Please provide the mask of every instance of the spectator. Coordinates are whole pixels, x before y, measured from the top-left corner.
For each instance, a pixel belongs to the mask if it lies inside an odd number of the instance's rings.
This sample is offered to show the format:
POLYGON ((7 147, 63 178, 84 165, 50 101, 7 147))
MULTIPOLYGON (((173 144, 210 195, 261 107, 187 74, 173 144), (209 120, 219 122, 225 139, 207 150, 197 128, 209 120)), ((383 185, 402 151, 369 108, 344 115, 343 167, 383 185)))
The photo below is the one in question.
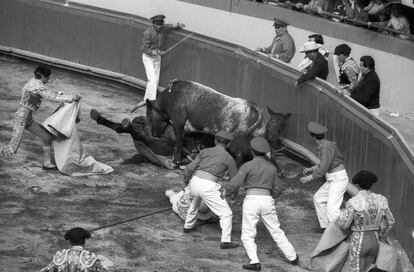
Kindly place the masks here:
POLYGON ((303 75, 299 77, 295 85, 295 87, 305 82, 313 79, 317 76, 325 81, 329 72, 328 63, 324 57, 319 51, 320 46, 314 42, 306 42, 301 49, 300 52, 305 53, 307 58, 308 58, 313 62, 308 68, 303 71, 303 75))
POLYGON ((336 47, 334 53, 337 57, 339 66, 339 84, 341 88, 350 89, 352 90, 358 82, 359 68, 357 62, 350 56, 351 48, 346 44, 341 44, 336 47))
POLYGON ((364 11, 366 11, 371 17, 375 15, 379 12, 383 10, 385 7, 382 1, 383 0, 371 0, 368 6, 364 7, 364 11))
POLYGON ((351 90, 351 98, 355 99, 359 103, 368 109, 376 109, 380 107, 379 97, 380 91, 380 81, 375 71, 375 63, 374 59, 370 56, 362 56, 360 59, 360 68, 362 75, 361 79, 357 84, 354 89, 351 90))
MULTIPOLYGON (((410 34, 410 25, 408 20, 404 14, 403 14, 402 10, 399 6, 395 5, 394 4, 391 10, 391 16, 386 27, 396 30, 410 34)), ((407 39, 410 37, 409 36, 402 34, 398 34, 397 36, 401 38, 407 39)))
POLYGON ((295 46, 294 41, 290 34, 288 33, 287 28, 288 23, 280 19, 274 18, 274 22, 273 27, 274 25, 276 35, 272 42, 272 43, 269 47, 261 48, 256 49, 256 52, 260 52, 267 53, 271 57, 278 59, 284 62, 289 63, 294 55, 296 50, 295 46))
POLYGON ((360 0, 350 0, 349 5, 346 9, 345 16, 350 19, 353 19, 364 22, 368 22, 368 13, 362 8, 360 4, 360 0))
MULTIPOLYGON (((329 58, 329 51, 323 48, 324 42, 322 35, 318 34, 313 34, 308 36, 308 41, 311 42, 315 42, 316 44, 321 46, 319 49, 319 51, 325 58, 327 61, 329 58)), ((312 66, 312 62, 309 58, 305 57, 303 61, 298 64, 298 67, 301 72, 304 72, 311 64, 312 66)))
POLYGON ((323 11, 327 11, 329 2, 327 1, 329 0, 311 0, 308 2, 309 3, 304 5, 301 3, 296 4, 297 9, 302 9, 307 12, 310 13, 315 14, 313 13, 322 14, 323 11))

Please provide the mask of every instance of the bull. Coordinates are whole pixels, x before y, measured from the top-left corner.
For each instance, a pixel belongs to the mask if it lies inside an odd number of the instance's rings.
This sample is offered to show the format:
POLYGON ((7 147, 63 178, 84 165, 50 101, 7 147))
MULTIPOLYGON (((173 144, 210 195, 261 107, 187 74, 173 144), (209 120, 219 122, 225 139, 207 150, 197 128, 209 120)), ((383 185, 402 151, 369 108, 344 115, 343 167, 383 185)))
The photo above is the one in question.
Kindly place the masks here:
POLYGON ((147 100, 147 109, 146 113, 151 126, 153 136, 158 137, 163 133, 168 124, 172 124, 176 138, 174 158, 174 162, 178 164, 181 162, 183 155, 183 138, 185 130, 204 131, 214 133, 220 130, 226 130, 232 133, 236 137, 253 137, 265 134, 265 126, 261 109, 254 104, 241 98, 234 98, 223 94, 216 91, 211 88, 195 82, 180 80, 173 80, 164 91, 157 94, 157 99, 154 101, 147 100))

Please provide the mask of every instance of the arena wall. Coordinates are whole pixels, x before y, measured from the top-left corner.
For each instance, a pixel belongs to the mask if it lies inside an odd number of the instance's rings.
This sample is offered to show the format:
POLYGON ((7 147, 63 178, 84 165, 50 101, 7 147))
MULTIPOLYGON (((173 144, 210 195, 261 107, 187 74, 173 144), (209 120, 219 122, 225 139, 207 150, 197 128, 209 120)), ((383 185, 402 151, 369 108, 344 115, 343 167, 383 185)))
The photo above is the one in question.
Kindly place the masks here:
MULTIPOLYGON (((334 51, 335 46, 345 42, 352 47, 351 55, 357 60, 364 55, 372 55, 376 62, 376 69, 381 81, 381 107, 390 111, 414 115, 414 93, 412 89, 414 82, 412 75, 414 68, 414 42, 401 39, 381 34, 371 30, 346 24, 334 22, 303 13, 299 13, 285 8, 244 0, 167 0, 124 0, 120 1, 104 0, 71 0, 70 3, 75 2, 123 12, 147 18, 160 13, 165 14, 170 22, 182 22, 186 24, 188 30, 203 34, 214 38, 243 46, 253 50, 258 47, 269 46, 274 36, 274 30, 272 26, 272 21, 274 17, 282 18, 290 23, 289 30, 295 41, 297 49, 307 40, 309 33, 324 33, 325 45, 330 52, 334 51)), ((294 67, 303 59, 304 55, 297 51, 290 64, 294 67)), ((330 73, 328 77, 328 82, 335 83, 336 78, 331 60, 330 63, 330 73)))
MULTIPOLYGON (((172 78, 195 80, 231 96, 242 97, 253 101, 263 108, 268 105, 278 112, 292 113, 285 137, 315 152, 306 128, 308 121, 317 121, 329 127, 328 138, 335 140, 345 156, 347 170, 351 176, 361 169, 370 170, 378 174, 380 180, 373 189, 387 197, 397 222, 392 234, 403 244, 412 262, 414 258, 414 245, 412 238, 414 219, 411 208, 414 203, 414 157, 397 131, 373 115, 351 99, 345 99, 337 94, 329 83, 319 80, 306 83, 299 90, 292 87, 299 74, 297 70, 278 62, 272 62, 253 53, 249 49, 200 35, 195 34, 163 57, 161 85, 165 87, 172 78)), ((131 78, 142 84, 145 74, 139 51, 140 39, 142 33, 149 24, 144 18, 123 14, 74 6, 66 7, 52 2, 24 0, 2 0, 0 4, 1 13, 0 20, 0 50, 6 53, 24 56, 66 66, 71 69, 77 69, 84 72, 102 74, 119 81, 132 82, 131 78)), ((189 32, 181 31, 170 34, 166 48, 183 38, 189 32)))

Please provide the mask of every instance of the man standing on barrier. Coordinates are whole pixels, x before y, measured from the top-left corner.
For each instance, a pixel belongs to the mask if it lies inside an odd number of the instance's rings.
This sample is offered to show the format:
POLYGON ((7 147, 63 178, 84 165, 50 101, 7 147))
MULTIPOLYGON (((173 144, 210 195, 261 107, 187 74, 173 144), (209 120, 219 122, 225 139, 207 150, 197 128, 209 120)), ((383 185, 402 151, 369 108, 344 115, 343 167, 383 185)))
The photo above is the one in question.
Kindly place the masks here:
POLYGON ((317 155, 320 160, 319 164, 309 168, 304 169, 303 174, 308 176, 301 177, 300 180, 303 183, 307 183, 312 180, 325 177, 326 181, 314 195, 313 199, 321 230, 323 232, 329 223, 339 216, 340 212, 340 207, 342 203, 344 194, 346 192, 349 180, 344 164, 344 159, 334 142, 325 139, 325 135, 329 129, 315 122, 310 122, 308 125, 309 132, 317 147, 317 155))
POLYGON ((164 24, 165 15, 156 15, 151 18, 153 25, 147 28, 143 33, 141 50, 143 54, 142 55, 142 60, 145 68, 147 79, 147 84, 144 99, 140 102, 133 108, 129 111, 133 112, 144 105, 145 105, 146 98, 153 102, 156 98, 158 84, 159 80, 161 64, 161 57, 167 52, 160 50, 160 48, 165 38, 165 35, 173 30, 181 29, 185 27, 185 25, 181 23, 177 23, 176 25, 168 24, 164 24))
POLYGON ((266 153, 270 153, 270 144, 262 137, 256 137, 251 140, 250 145, 253 151, 254 159, 242 165, 237 174, 231 180, 228 187, 227 194, 232 195, 237 194, 240 186, 244 184, 246 195, 243 204, 242 233, 241 238, 247 254, 250 259, 250 263, 243 265, 243 269, 255 271, 261 271, 261 266, 257 254, 257 246, 255 242, 257 231, 256 227, 259 220, 261 218, 272 237, 286 258, 294 265, 298 265, 299 261, 299 257, 280 226, 276 211, 274 198, 280 195, 278 174, 276 168, 273 164, 266 160, 266 153))
POLYGON ((224 176, 227 170, 231 179, 237 172, 236 164, 233 158, 225 149, 233 139, 233 135, 226 131, 219 131, 215 136, 216 147, 203 149, 191 163, 184 169, 184 182, 187 186, 188 182, 193 199, 188 210, 184 226, 184 233, 192 232, 197 224, 197 213, 202 200, 220 219, 220 225, 222 232, 220 248, 225 249, 238 247, 238 244, 231 242, 232 220, 232 211, 225 199, 221 197, 220 186, 217 181, 220 177, 224 176))

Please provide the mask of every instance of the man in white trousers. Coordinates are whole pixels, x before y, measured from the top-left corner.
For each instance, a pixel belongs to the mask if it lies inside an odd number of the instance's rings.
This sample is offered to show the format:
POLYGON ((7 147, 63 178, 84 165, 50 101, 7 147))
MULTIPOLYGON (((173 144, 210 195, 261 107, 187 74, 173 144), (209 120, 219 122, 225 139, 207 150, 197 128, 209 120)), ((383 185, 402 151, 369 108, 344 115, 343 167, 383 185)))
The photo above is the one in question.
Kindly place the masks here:
POLYGON ((238 247, 238 244, 231 242, 232 220, 232 211, 225 199, 221 195, 220 188, 222 187, 216 182, 219 178, 224 176, 227 171, 229 176, 233 177, 237 171, 236 163, 232 157, 225 149, 234 137, 228 131, 219 131, 215 136, 216 147, 203 149, 191 163, 184 169, 184 183, 187 185, 189 181, 190 192, 194 197, 188 209, 184 227, 184 233, 192 232, 197 225, 197 218, 198 210, 202 200, 207 205, 209 209, 220 218, 220 226, 222 230, 220 249, 226 249, 238 247))
POLYGON ((309 132, 317 147, 317 155, 320 160, 319 164, 309 168, 305 168, 303 172, 305 176, 300 178, 301 183, 306 183, 312 180, 325 177, 326 181, 314 195, 313 199, 320 226, 321 227, 320 232, 323 232, 329 223, 339 216, 340 212, 340 207, 342 203, 344 194, 347 188, 349 180, 344 164, 344 159, 342 155, 334 142, 325 139, 325 135, 329 129, 315 122, 310 122, 308 125, 309 132))
POLYGON ((147 28, 143 33, 141 50, 143 54, 142 55, 142 60, 145 68, 147 79, 147 84, 145 93, 143 101, 140 102, 130 111, 133 112, 145 104, 146 99, 153 101, 156 99, 157 89, 159 80, 161 63, 161 58, 166 52, 159 49, 165 39, 166 34, 173 30, 180 29, 185 27, 185 25, 181 23, 177 23, 176 25, 168 24, 164 24, 165 15, 156 15, 151 18, 153 25, 147 28))
POLYGON ((227 191, 227 195, 236 195, 240 186, 244 184, 246 195, 243 204, 242 232, 241 238, 250 262, 242 266, 243 269, 255 271, 261 271, 261 266, 257 254, 257 246, 255 242, 257 231, 256 227, 259 220, 261 218, 272 237, 284 255, 292 265, 298 265, 299 258, 295 250, 280 227, 275 207, 275 199, 280 193, 278 175, 276 167, 266 159, 266 153, 270 153, 270 146, 264 137, 256 137, 251 140, 250 145, 253 151, 254 159, 242 165, 237 173, 230 181, 227 191))

